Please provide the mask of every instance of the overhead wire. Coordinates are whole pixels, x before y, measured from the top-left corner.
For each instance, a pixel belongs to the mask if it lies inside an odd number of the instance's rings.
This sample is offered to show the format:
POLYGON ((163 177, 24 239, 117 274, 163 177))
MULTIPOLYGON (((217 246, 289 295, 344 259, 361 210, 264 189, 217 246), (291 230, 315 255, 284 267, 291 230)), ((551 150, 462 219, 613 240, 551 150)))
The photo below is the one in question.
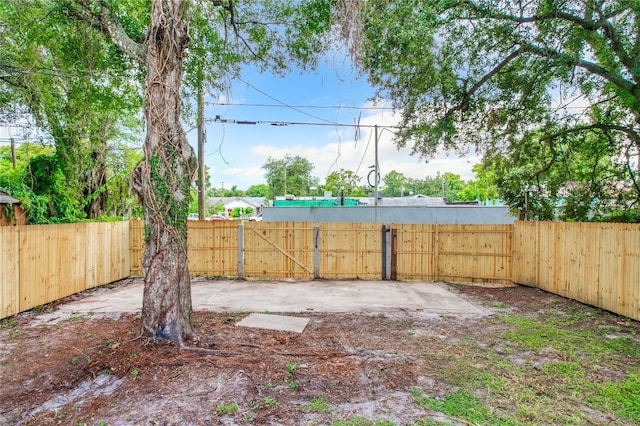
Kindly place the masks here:
POLYGON ((393 107, 361 106, 332 105, 284 105, 272 104, 250 103, 239 103, 219 102, 215 102, 210 105, 228 106, 232 107, 236 106, 249 107, 280 108, 290 108, 323 109, 342 109, 365 110, 393 110, 393 107))
POLYGON ((248 82, 240 78, 237 78, 249 87, 255 90, 263 95, 284 106, 300 113, 309 117, 319 120, 323 122, 331 123, 331 121, 325 119, 306 112, 295 106, 286 103, 271 95, 260 89, 248 82))

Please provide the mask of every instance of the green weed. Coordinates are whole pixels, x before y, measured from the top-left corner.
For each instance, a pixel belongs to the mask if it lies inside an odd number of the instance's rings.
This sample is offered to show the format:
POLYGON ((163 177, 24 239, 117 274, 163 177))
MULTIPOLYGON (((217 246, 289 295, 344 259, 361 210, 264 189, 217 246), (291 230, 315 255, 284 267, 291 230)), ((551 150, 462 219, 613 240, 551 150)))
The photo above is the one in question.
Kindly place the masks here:
POLYGON ((2 329, 4 330, 14 328, 17 326, 17 320, 15 319, 3 319, 2 324, 2 329))
POLYGON ((73 314, 69 316, 68 320, 72 322, 76 322, 85 317, 84 316, 83 314, 73 314))
POLYGON ((216 408, 216 412, 220 415, 235 414, 238 410, 238 406, 235 402, 231 402, 233 403, 225 404, 223 403, 218 405, 216 408))
POLYGON ((278 401, 273 398, 269 397, 265 397, 262 401, 264 405, 265 406, 270 407, 278 405, 278 401))
POLYGON ((326 399, 322 397, 317 398, 313 398, 309 403, 300 407, 304 411, 309 411, 315 413, 330 413, 332 410, 330 405, 326 399))
POLYGON ((277 400, 271 397, 266 397, 261 400, 257 401, 253 400, 249 402, 249 407, 253 410, 258 410, 262 409, 266 407, 270 407, 277 406, 278 404, 277 400))

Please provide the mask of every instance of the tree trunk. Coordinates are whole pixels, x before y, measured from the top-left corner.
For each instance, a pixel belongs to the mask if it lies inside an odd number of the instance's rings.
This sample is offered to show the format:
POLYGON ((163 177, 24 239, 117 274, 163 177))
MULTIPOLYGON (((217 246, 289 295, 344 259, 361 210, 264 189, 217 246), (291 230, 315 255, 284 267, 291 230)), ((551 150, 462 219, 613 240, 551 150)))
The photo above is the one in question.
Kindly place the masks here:
POLYGON ((180 89, 182 74, 182 63, 189 40, 187 23, 184 18, 184 0, 153 0, 151 29, 147 38, 145 112, 147 131, 144 149, 145 159, 136 171, 135 182, 144 206, 146 244, 142 260, 144 279, 144 290, 141 327, 144 335, 151 338, 169 339, 181 343, 192 335, 191 315, 192 311, 190 280, 187 264, 187 219, 190 196, 190 187, 196 167, 196 160, 193 150, 187 141, 180 119, 181 104, 180 89))

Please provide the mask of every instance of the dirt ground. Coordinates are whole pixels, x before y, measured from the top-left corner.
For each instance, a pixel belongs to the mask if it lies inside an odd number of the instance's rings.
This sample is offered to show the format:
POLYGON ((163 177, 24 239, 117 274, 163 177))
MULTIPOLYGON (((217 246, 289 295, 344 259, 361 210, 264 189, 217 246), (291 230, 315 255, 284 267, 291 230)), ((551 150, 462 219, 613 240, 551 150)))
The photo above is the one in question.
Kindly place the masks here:
MULTIPOLYGON (((462 387, 472 389, 474 397, 488 407, 491 413, 506 414, 520 424, 555 423, 554 418, 542 404, 532 413, 522 409, 524 403, 513 396, 529 385, 502 393, 496 386, 479 381, 470 385, 480 374, 465 376, 461 371, 481 370, 500 364, 505 378, 513 377, 509 365, 524 371, 524 376, 542 371, 545 364, 567 360, 561 351, 548 349, 535 350, 513 344, 514 319, 578 318, 566 331, 602 330, 602 340, 622 337, 635 348, 639 345, 640 323, 527 287, 489 288, 451 284, 451 290, 490 312, 484 317, 427 316, 420 312, 353 314, 301 313, 311 321, 302 334, 234 326, 249 313, 224 313, 196 312, 194 317, 198 338, 192 345, 219 351, 215 356, 181 351, 171 344, 153 344, 138 337, 138 316, 130 315, 113 318, 74 315, 56 322, 39 322, 42 312, 31 311, 2 321, 0 341, 0 424, 129 425, 214 425, 218 424, 295 425, 318 424, 353 425, 416 425, 484 423, 465 420, 464 413, 456 415, 421 404, 418 395, 428 395, 436 400, 462 387)), ((621 381, 640 366, 637 349, 617 351, 607 355, 605 368, 589 370, 589 382, 621 381)), ((587 402, 556 407, 577 420, 575 424, 634 424, 636 419, 617 415, 615 410, 602 410, 587 402)), ((558 395, 569 393, 578 402, 580 391, 556 383, 558 395)), ((531 397, 538 401, 543 390, 536 390, 531 397)))

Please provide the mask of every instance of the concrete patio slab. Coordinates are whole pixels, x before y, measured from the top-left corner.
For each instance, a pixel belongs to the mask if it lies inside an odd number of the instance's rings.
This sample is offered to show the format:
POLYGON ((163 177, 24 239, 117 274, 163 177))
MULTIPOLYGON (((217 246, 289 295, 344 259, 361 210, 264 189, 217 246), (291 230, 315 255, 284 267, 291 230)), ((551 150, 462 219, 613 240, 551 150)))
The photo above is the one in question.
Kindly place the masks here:
POLYGON ((238 326, 292 332, 302 333, 310 320, 309 318, 295 317, 281 315, 254 313, 252 313, 235 324, 238 326))
MULTIPOLYGON (((272 312, 276 313, 299 312, 362 312, 417 311, 431 314, 468 315, 475 316, 487 314, 486 310, 451 292, 446 284, 430 282, 362 281, 255 281, 209 280, 195 277, 192 281, 192 293, 193 309, 220 312, 272 312)), ((133 313, 141 311, 143 287, 142 279, 137 278, 126 281, 114 288, 99 288, 86 297, 58 306, 60 313, 133 313)))

